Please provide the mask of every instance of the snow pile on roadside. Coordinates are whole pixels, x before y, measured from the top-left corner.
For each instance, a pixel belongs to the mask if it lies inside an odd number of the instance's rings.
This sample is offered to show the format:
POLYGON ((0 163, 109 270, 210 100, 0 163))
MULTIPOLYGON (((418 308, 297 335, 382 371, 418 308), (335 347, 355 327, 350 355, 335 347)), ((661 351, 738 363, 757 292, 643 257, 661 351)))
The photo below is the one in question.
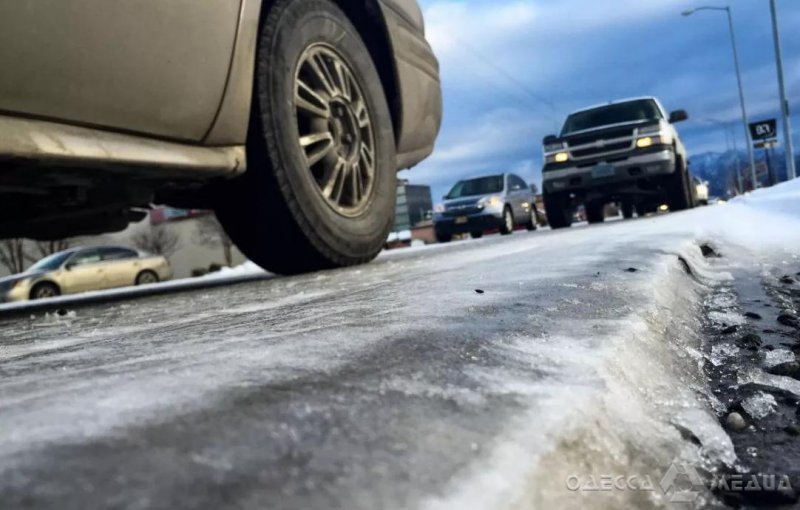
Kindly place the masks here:
POLYGON ((251 261, 247 261, 242 264, 231 268, 225 267, 216 272, 210 273, 197 278, 197 280, 214 280, 227 279, 252 276, 269 275, 266 271, 251 261))

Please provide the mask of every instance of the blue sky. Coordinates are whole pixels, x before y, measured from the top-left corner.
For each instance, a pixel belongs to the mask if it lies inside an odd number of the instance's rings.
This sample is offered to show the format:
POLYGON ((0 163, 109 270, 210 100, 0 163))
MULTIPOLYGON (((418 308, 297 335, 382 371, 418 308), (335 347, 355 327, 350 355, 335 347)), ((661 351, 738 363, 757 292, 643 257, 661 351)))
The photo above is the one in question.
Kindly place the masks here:
MULTIPOLYGON (((693 119, 679 127, 689 152, 725 151, 732 136, 711 120, 735 123, 738 147, 745 148, 727 21, 723 12, 699 12, 688 18, 680 16, 681 11, 702 5, 727 5, 704 0, 421 0, 427 23, 427 34, 441 63, 445 110, 444 124, 433 156, 414 169, 399 175, 413 182, 432 185, 435 202, 460 178, 502 171, 514 171, 530 182, 541 183, 541 138, 557 131, 568 111, 618 98, 655 94, 668 110, 685 108, 693 119)), ((727 0, 731 4, 738 41, 748 110, 751 120, 776 117, 780 111, 768 0, 727 0)), ((800 26, 800 1, 778 0, 788 95, 794 113, 800 114, 800 31, 790 29, 800 26)), ((800 133, 800 115, 793 116, 795 133, 800 133)), ((800 145, 800 136, 794 136, 796 147, 800 145)))

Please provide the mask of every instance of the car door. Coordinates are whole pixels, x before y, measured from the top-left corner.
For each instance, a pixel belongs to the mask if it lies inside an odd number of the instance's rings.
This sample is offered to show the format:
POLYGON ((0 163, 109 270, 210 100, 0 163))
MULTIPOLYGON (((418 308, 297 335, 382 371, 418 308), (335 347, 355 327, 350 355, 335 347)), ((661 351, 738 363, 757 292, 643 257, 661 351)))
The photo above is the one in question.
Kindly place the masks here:
POLYGON ((0 3, 0 111, 20 115, 191 141, 201 140, 211 126, 223 96, 234 45, 241 0, 6 0, 0 3))
POLYGON ((529 211, 529 202, 528 198, 529 190, 525 181, 516 175, 510 174, 508 177, 508 186, 510 202, 511 202, 514 216, 517 223, 523 223, 527 222, 529 211))
POLYGON ((101 248, 102 259, 104 263, 106 282, 107 287, 112 288, 130 286, 134 284, 140 263, 138 253, 130 249, 118 247, 101 248))
POLYGON ((100 250, 96 248, 90 248, 79 251, 66 263, 63 275, 63 287, 62 291, 65 293, 75 293, 96 290, 101 290, 107 287, 106 278, 106 273, 100 250))

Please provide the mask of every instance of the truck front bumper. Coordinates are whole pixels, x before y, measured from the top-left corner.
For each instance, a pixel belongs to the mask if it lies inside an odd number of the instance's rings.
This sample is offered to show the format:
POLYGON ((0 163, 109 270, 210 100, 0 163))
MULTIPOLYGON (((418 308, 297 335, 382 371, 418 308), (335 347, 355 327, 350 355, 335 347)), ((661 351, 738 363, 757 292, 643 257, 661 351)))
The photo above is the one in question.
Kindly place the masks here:
POLYGON ((664 148, 657 151, 645 153, 637 153, 619 161, 602 162, 583 164, 579 162, 556 168, 549 169, 545 167, 543 177, 543 185, 546 192, 551 193, 567 192, 572 193, 584 193, 590 190, 607 190, 614 189, 619 191, 632 193, 651 182, 663 180, 663 177, 674 173, 676 165, 674 150, 664 148))

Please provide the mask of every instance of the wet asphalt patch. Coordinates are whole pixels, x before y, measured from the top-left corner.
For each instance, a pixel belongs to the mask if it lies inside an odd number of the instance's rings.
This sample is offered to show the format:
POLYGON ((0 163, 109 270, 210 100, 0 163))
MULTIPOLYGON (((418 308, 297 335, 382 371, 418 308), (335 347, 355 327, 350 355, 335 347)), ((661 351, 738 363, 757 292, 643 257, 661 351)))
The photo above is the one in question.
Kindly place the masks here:
POLYGON ((800 308, 800 283, 788 284, 782 276, 763 277, 751 275, 736 275, 735 283, 716 289, 716 294, 734 298, 735 305, 728 299, 709 299, 705 306, 705 316, 744 317, 743 323, 735 324, 707 320, 705 333, 708 339, 709 358, 705 368, 712 389, 719 402, 718 415, 722 426, 728 431, 739 460, 737 465, 720 469, 724 476, 733 477, 743 473, 789 480, 792 488, 776 486, 770 490, 750 491, 718 491, 718 497, 731 508, 793 508, 800 502, 800 395, 790 390, 794 381, 800 380, 800 325, 797 321, 797 312, 800 308))

